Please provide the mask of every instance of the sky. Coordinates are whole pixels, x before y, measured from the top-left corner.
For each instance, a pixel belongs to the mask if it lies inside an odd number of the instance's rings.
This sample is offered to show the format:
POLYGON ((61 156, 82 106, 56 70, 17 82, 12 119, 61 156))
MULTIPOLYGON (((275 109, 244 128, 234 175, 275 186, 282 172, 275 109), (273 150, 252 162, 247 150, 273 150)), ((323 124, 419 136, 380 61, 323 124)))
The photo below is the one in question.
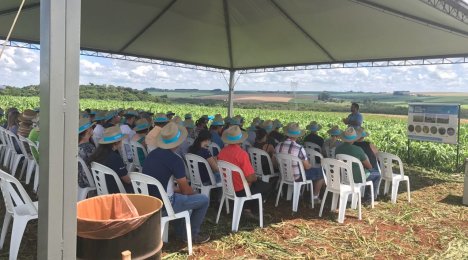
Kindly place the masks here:
MULTIPOLYGON (((458 64, 454 65, 428 65, 420 66, 341 69, 264 73, 241 74, 235 87, 236 90, 277 90, 290 91, 292 82, 297 82, 299 91, 342 91, 391 92, 397 90, 407 90, 415 92, 468 92, 468 64, 458 64)), ((227 82, 229 75, 225 74, 141 63, 85 56, 81 56, 80 63, 80 84, 104 84, 129 87, 140 89, 152 87, 167 89, 185 88, 208 89, 219 88, 225 90, 229 89, 227 82)), ((27 49, 8 47, 0 59, 0 86, 5 85, 20 87, 39 84, 39 51, 27 49)))

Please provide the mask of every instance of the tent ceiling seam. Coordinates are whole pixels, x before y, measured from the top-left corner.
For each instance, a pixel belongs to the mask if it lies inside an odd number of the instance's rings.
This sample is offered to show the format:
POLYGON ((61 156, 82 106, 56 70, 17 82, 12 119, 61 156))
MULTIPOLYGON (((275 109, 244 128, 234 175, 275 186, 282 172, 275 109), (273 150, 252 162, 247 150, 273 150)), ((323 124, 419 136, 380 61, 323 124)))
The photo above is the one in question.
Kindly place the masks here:
POLYGON ((380 11, 384 13, 392 15, 396 17, 417 23, 425 26, 444 31, 449 32, 462 37, 468 38, 468 32, 442 24, 413 15, 385 6, 366 0, 348 0, 348 1, 380 11))
POLYGON ((223 9, 225 24, 226 37, 227 37, 228 52, 229 58, 230 70, 234 70, 233 59, 232 42, 232 38, 230 24, 229 8, 228 5, 227 0, 223 0, 223 9))
POLYGON ((425 4, 438 10, 439 11, 449 15, 458 20, 466 24, 468 24, 468 9, 467 9, 462 6, 457 2, 453 0, 418 0, 421 2, 425 3, 425 4))
POLYGON ((332 61, 336 61, 336 60, 320 43, 313 37, 300 25, 274 0, 270 0, 270 1, 280 12, 282 14, 300 31, 311 41, 318 47, 322 50, 322 52, 326 54, 328 58, 332 60, 332 61))
MULTIPOLYGON (((12 14, 16 13, 18 10, 19 6, 17 7, 5 10, 0 10, 0 16, 12 14)), ((37 8, 41 5, 39 3, 36 3, 32 4, 24 5, 22 9, 22 12, 32 9, 37 8)))
POLYGON ((157 16, 153 18, 151 22, 149 23, 141 30, 131 39, 119 50, 119 52, 123 52, 125 50, 132 44, 140 37, 152 26, 170 9, 177 0, 172 0, 157 16))

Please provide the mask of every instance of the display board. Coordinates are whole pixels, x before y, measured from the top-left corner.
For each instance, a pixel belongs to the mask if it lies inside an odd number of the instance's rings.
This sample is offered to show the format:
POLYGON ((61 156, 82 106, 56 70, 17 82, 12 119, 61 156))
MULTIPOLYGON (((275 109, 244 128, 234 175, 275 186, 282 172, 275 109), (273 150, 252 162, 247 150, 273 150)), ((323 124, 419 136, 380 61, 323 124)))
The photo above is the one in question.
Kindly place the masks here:
POLYGON ((448 104, 426 103, 410 103, 408 111, 408 139, 415 140, 437 142, 451 144, 458 144, 459 118, 460 104, 448 104))

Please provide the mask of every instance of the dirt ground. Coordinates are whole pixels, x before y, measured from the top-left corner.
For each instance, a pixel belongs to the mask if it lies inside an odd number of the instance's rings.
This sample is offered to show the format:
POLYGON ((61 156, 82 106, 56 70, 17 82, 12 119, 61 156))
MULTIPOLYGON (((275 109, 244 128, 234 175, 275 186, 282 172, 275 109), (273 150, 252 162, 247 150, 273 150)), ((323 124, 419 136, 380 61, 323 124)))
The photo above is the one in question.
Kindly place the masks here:
MULTIPOLYGON (((219 224, 215 224, 217 207, 214 203, 209 210, 202 230, 211 234, 211 242, 201 245, 194 245, 194 254, 188 258, 185 243, 175 240, 173 236, 169 236, 169 243, 163 246, 163 259, 238 259, 350 259, 365 258, 390 259, 468 259, 468 207, 462 205, 463 183, 462 175, 454 176, 435 173, 418 168, 407 168, 406 173, 411 178, 411 203, 406 202, 406 184, 401 184, 397 204, 392 204, 387 197, 381 197, 381 201, 373 208, 363 208, 362 220, 357 220, 357 211, 347 208, 344 225, 336 222, 337 213, 329 210, 330 199, 326 201, 323 218, 318 217, 319 205, 311 209, 306 191, 299 203, 299 209, 296 214, 292 214, 290 201, 281 198, 278 207, 274 207, 274 195, 266 201, 264 211, 264 228, 258 228, 258 222, 242 219, 238 233, 230 232, 232 213, 228 216, 223 209, 219 224)), ((37 241, 37 219, 28 224, 21 245, 18 259, 36 259, 37 241)), ((10 235, 8 234, 3 248, 0 252, 0 259, 7 259, 10 235)), ((4 216, 4 203, 0 207, 0 216, 4 216)))

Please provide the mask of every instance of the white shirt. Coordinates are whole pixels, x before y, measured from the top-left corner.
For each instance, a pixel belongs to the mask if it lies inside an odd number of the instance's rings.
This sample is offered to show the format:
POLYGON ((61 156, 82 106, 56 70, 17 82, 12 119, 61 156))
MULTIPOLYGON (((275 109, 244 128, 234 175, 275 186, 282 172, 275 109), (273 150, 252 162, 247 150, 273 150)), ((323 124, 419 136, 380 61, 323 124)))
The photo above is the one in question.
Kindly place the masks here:
POLYGON ((128 135, 127 139, 129 143, 133 138, 133 137, 136 133, 135 131, 131 129, 128 125, 124 124, 120 126, 120 127, 122 134, 127 135, 128 135))
POLYGON ((98 144, 100 139, 103 137, 104 127, 102 125, 98 124, 97 124, 93 131, 93 139, 95 142, 95 144, 98 144))

